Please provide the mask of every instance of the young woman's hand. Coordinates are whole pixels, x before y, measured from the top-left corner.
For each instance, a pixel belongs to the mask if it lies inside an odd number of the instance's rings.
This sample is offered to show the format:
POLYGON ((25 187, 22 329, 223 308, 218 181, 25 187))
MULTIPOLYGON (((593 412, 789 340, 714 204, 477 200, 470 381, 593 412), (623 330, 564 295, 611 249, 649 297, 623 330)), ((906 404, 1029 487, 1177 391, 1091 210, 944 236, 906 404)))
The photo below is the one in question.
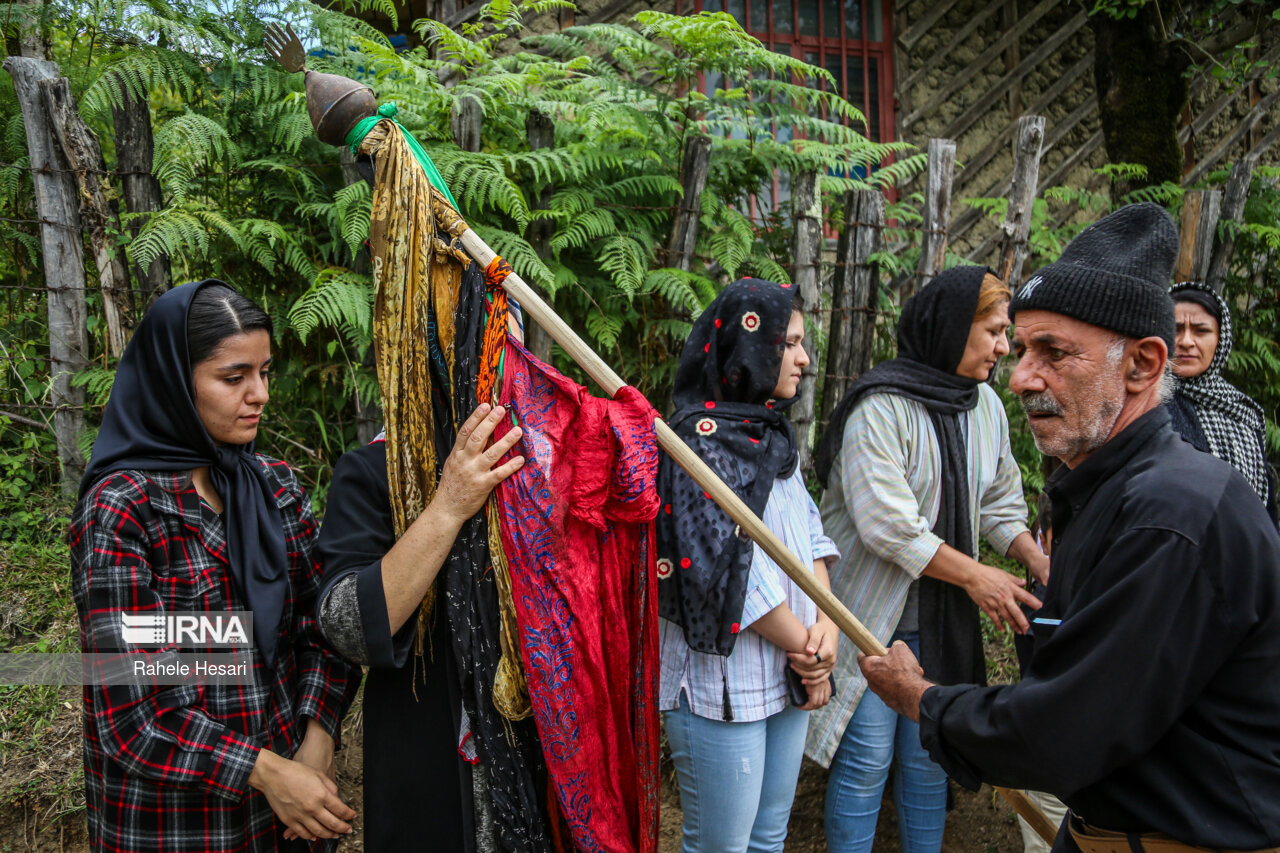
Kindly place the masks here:
POLYGON ((297 837, 307 840, 335 838, 350 833, 352 828, 349 822, 357 813, 339 798, 336 783, 319 771, 298 761, 287 759, 263 748, 259 755, 249 779, 250 785, 264 793, 272 810, 284 825, 297 837))
POLYGON ((455 444, 445 463, 433 502, 463 523, 480 511, 494 487, 523 466, 524 457, 516 456, 499 466, 493 467, 521 439, 522 431, 517 427, 512 429, 490 447, 486 447, 496 428, 506 414, 505 407, 492 408, 487 404, 480 404, 459 430, 455 444))
POLYGON ((810 711, 818 709, 828 704, 831 698, 831 684, 829 678, 825 678, 819 682, 811 684, 806 679, 806 688, 809 700, 805 705, 799 706, 800 710, 810 711))
MULTIPOLYGON (((308 718, 306 732, 302 743, 293 756, 293 760, 317 770, 329 779, 336 782, 336 763, 334 757, 334 740, 314 718, 308 718)), ((283 835, 286 840, 291 840, 299 836, 293 829, 286 829, 283 835)))
POLYGON ((833 621, 824 615, 820 615, 819 619, 810 627, 808 643, 803 653, 791 652, 786 653, 792 668, 802 676, 803 683, 808 686, 827 682, 835 664, 838 645, 839 630, 833 621))
POLYGON ((314 718, 308 718, 306 732, 302 743, 294 755, 293 759, 315 769, 336 782, 336 766, 334 758, 334 739, 314 718))

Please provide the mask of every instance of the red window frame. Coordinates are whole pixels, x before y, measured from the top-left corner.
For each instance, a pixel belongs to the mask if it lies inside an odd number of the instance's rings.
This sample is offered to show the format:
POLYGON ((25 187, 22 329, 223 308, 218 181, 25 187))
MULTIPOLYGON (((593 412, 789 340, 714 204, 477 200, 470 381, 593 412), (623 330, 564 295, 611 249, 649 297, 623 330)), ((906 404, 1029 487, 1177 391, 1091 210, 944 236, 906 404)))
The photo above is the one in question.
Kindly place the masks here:
MULTIPOLYGON (((834 0, 818 0, 817 36, 800 34, 800 0, 791 0, 791 32, 780 32, 775 25, 773 0, 734 0, 734 5, 741 3, 745 20, 739 19, 744 29, 771 50, 805 60, 814 66, 827 67, 828 56, 841 56, 839 87, 849 100, 852 59, 860 59, 862 103, 850 100, 868 118, 865 133, 876 142, 893 141, 895 137, 895 113, 893 62, 893 0, 863 0, 859 4, 861 18, 858 38, 848 37, 845 3, 834 0), (868 6, 879 2, 881 13, 881 31, 879 40, 868 39, 868 6), (824 35, 828 25, 827 16, 833 12, 838 13, 837 36, 824 35), (871 80, 871 67, 876 67, 875 86, 871 80), (764 21, 755 20, 759 11, 764 11, 764 21), (873 112, 873 92, 879 109, 873 112)), ((684 14, 688 5, 691 13, 704 12, 706 0, 676 0, 676 14, 684 14)), ((751 217, 758 218, 757 204, 753 197, 751 204, 751 217)), ((728 0, 720 0, 713 5, 723 10, 729 6, 728 0)), ((778 196, 778 178, 774 177, 773 198, 778 196)))

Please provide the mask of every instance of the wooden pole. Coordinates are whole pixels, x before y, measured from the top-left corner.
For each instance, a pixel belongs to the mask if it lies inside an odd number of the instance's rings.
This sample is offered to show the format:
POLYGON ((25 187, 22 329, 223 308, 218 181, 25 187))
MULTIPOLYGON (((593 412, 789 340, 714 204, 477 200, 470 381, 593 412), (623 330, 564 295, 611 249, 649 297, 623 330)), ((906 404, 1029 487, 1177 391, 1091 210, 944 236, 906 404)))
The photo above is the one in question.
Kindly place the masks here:
POLYGON ((75 171, 98 275, 107 330, 106 338, 109 352, 118 357, 122 354, 135 326, 125 264, 114 237, 122 231, 116 212, 107 200, 105 163, 98 140, 79 115, 67 77, 41 80, 38 85, 52 126, 71 169, 75 171))
POLYGON ((845 194, 845 220, 837 248, 837 270, 833 277, 832 310, 825 370, 822 412, 820 422, 824 429, 829 427, 830 415, 853 381, 870 367, 872 342, 879 288, 879 266, 869 258, 881 248, 885 206, 884 197, 879 191, 855 190, 845 194))
POLYGON ((9 56, 2 65, 12 77, 23 119, 32 175, 37 214, 40 219, 43 268, 47 297, 51 396, 54 431, 62 470, 61 487, 65 494, 75 495, 85 465, 78 440, 85 427, 84 390, 71 385, 71 378, 87 367, 88 339, 86 323, 85 284, 81 225, 75 183, 59 150, 37 83, 61 76, 57 64, 46 60, 26 57, 9 56))
MULTIPOLYGON (((798 439, 799 470, 807 473, 812 467, 812 455, 810 435, 816 412, 817 378, 819 358, 813 346, 816 313, 820 307, 820 297, 818 284, 822 230, 822 214, 819 171, 811 171, 793 175, 792 192, 792 217, 793 223, 792 256, 793 260, 792 277, 801 299, 802 310, 810 330, 806 346, 813 357, 809 364, 803 369, 796 402, 791 408, 791 417, 798 439)), ((821 331, 821 322, 815 325, 821 331)))
POLYGON ((1174 273, 1174 282, 1187 281, 1204 281, 1208 273, 1214 239, 1222 201, 1222 190, 1197 190, 1187 192, 1184 197, 1181 222, 1179 251, 1174 273))
POLYGON ((947 230, 950 220, 951 194, 953 179, 956 143, 951 140, 934 138, 929 141, 927 174, 923 228, 923 245, 916 279, 907 281, 908 291, 902 294, 903 302, 944 269, 947 243, 947 230))
POLYGON ((996 271, 999 278, 1015 288, 1021 280, 1022 270, 1029 253, 1028 239, 1038 183, 1038 173, 1044 137, 1045 118, 1041 116, 1026 116, 1018 120, 1014 152, 1015 158, 1013 178, 1008 198, 1008 205, 1001 229, 1001 241, 1000 258, 996 271))
POLYGON ((1220 295, 1223 291, 1243 212, 1258 159, 1258 154, 1251 153, 1234 166, 1226 186, 1221 212, 1220 221, 1227 223, 1222 237, 1213 251, 1205 281, 1220 295))

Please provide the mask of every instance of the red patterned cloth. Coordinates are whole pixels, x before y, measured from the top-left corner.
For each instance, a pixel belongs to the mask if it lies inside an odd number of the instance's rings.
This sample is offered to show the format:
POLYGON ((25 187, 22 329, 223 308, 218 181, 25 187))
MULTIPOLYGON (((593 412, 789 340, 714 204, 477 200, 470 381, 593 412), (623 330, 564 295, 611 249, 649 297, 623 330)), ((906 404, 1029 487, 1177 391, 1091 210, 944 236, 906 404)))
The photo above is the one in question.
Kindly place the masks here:
POLYGON ((653 423, 656 412, 634 388, 622 388, 613 401, 598 399, 508 339, 500 402, 512 410, 524 433, 516 450, 527 458, 524 467, 496 490, 502 516, 501 535, 510 566, 522 655, 537 726, 551 781, 577 850, 653 852, 658 844, 659 746, 657 703, 658 646, 653 527, 659 499, 655 487, 658 459, 653 423))

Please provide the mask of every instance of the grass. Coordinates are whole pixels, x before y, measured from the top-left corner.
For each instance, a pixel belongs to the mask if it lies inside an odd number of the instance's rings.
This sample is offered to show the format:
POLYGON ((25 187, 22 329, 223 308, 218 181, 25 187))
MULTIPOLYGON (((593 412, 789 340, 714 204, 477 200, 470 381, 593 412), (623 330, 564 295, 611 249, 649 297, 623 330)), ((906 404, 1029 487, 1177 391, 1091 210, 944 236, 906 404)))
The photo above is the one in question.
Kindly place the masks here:
MULTIPOLYGON (((23 525, 9 524, 0 532, 0 653, 73 652, 78 649, 77 619, 70 589, 67 546, 63 540, 70 505, 51 490, 30 492, 22 502, 23 525)), ((83 809, 83 772, 81 762, 80 696, 77 686, 0 686, 0 807, 20 807, 39 816, 42 822, 83 809)), ((10 507, 0 507, 1 515, 10 507)))

